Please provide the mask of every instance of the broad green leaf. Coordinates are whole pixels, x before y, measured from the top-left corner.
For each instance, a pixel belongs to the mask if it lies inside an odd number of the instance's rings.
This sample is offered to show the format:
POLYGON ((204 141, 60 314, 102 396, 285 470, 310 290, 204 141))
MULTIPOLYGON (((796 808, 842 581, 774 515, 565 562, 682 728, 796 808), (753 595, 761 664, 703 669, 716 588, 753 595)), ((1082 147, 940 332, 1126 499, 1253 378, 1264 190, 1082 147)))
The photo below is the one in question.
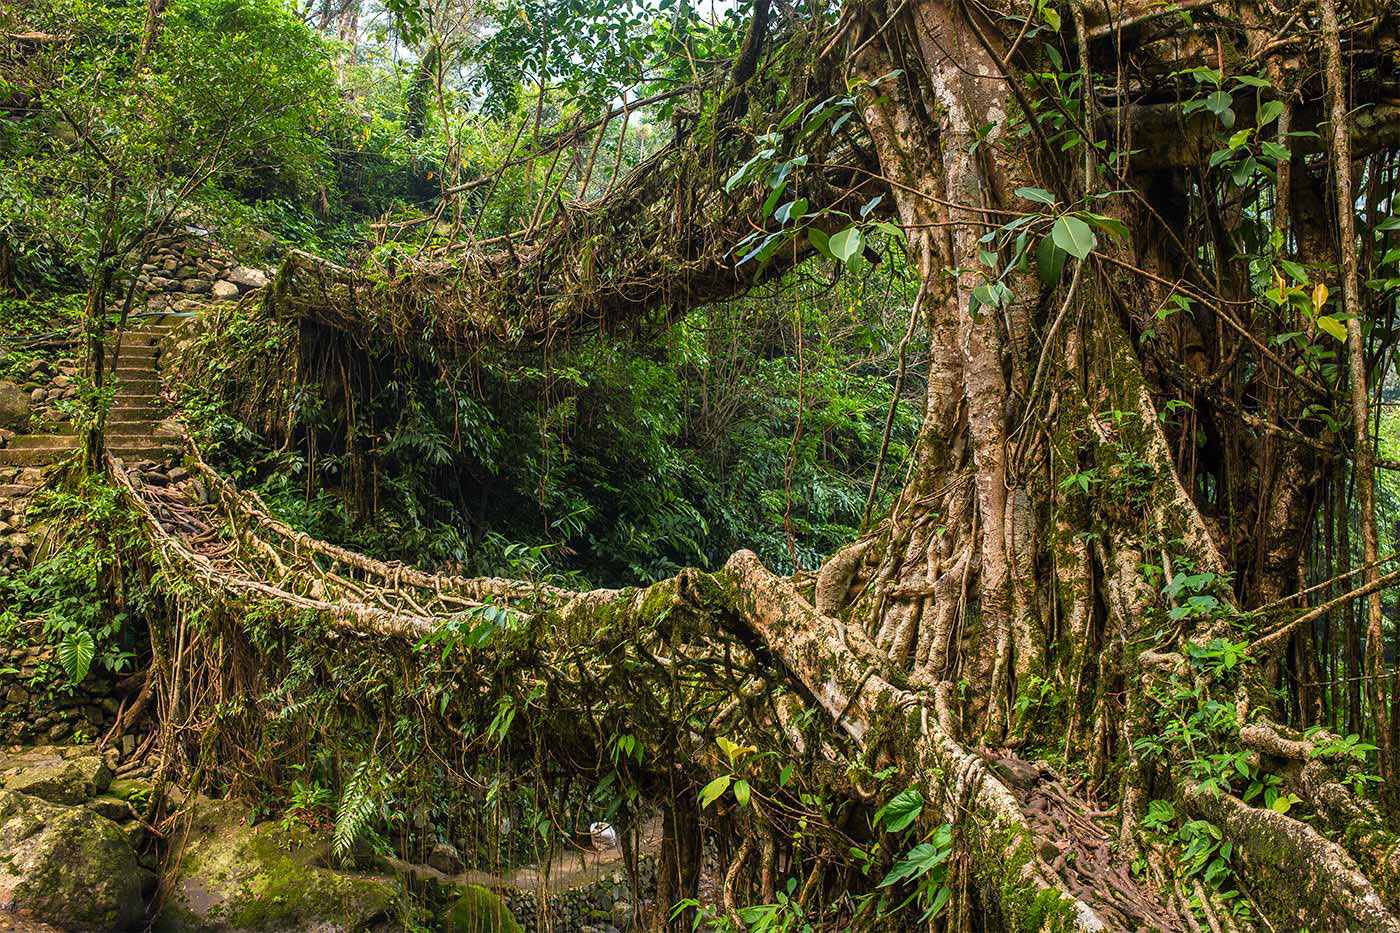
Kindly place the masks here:
POLYGON ((775 187, 765 201, 762 208, 762 216, 765 218, 769 217, 787 185, 787 180, 785 179, 776 187, 775 187))
POLYGON ((737 186, 745 181, 755 168, 771 159, 776 151, 772 149, 764 149, 751 158, 725 181, 725 191, 730 192, 737 186))
POLYGON ((1296 262, 1280 259, 1279 264, 1290 277, 1295 281, 1304 284, 1310 284, 1308 274, 1304 266, 1296 262))
POLYGON ((1277 119, 1284 109, 1285 105, 1280 100, 1270 100, 1263 103, 1259 110, 1257 121, 1258 126, 1262 127, 1267 125, 1277 119))
POLYGON ((1097 238, 1088 225, 1076 217, 1069 215, 1064 215, 1057 219, 1052 228, 1052 235, 1055 245, 1069 254, 1083 261, 1097 245, 1097 238))
POLYGON ((1046 235, 1041 240, 1037 250, 1037 264, 1040 277, 1045 286, 1054 287, 1059 283, 1067 256, 1067 253, 1055 244, 1051 235, 1046 235))
POLYGON ((707 808, 724 793, 729 787, 732 779, 730 775, 723 775, 714 779, 703 788, 700 794, 700 802, 703 808, 707 808))
POLYGON ((861 253, 863 242, 860 230, 855 227, 850 227, 835 234, 830 238, 829 247, 831 255, 840 261, 847 262, 853 257, 861 253))
POLYGON ((1094 226, 1098 227, 1118 238, 1124 240, 1128 239, 1129 233, 1128 228, 1120 220, 1103 215, 1085 212, 1085 214, 1094 226))
POLYGON ((782 234, 774 233, 767 236, 755 247, 743 256, 736 265, 740 266, 746 263, 752 259, 760 256, 764 258, 771 255, 772 249, 776 248, 776 242, 782 234))
POLYGON ((57 650, 58 659, 69 679, 75 683, 83 681, 88 673, 95 654, 95 642, 91 633, 85 630, 67 633, 59 644, 57 650))
POLYGON ((1347 338, 1347 332, 1344 324, 1333 317, 1325 315, 1321 315, 1316 319, 1318 326, 1323 330, 1335 338, 1340 341, 1345 342, 1347 338))
POLYGON ((774 215, 781 224, 786 224, 790 221, 798 220, 806 214, 809 202, 804 197, 787 202, 778 207, 774 215))
POLYGON ((909 787, 890 800, 881 811, 883 827, 890 832, 898 832, 908 827, 919 817, 924 806, 924 800, 919 790, 915 787, 909 787))
POLYGON ((946 860, 951 853, 951 849, 937 846, 932 843, 923 843, 915 847, 895 864, 880 883, 878 887, 888 887, 906 878, 915 878, 920 877, 946 860))
POLYGON ((830 239, 826 233, 816 227, 812 227, 807 230, 808 241, 817 249, 817 251, 828 258, 835 258, 830 246, 830 239))
POLYGON ((1051 206, 1055 205, 1057 202, 1054 196, 1049 192, 1041 188, 1027 187, 1015 189, 1015 193, 1018 197, 1051 206))
POLYGON ((734 794, 737 801, 741 806, 746 807, 750 804, 751 788, 747 781, 743 780, 739 780, 734 785, 734 794))
POLYGON ((972 295, 978 305, 983 305, 995 307, 1001 304, 1000 295, 994 284, 987 283, 974 288, 972 295))
POLYGON ((899 239, 903 239, 904 233, 902 229, 895 224, 889 221, 878 221, 873 225, 875 229, 888 235, 899 239))

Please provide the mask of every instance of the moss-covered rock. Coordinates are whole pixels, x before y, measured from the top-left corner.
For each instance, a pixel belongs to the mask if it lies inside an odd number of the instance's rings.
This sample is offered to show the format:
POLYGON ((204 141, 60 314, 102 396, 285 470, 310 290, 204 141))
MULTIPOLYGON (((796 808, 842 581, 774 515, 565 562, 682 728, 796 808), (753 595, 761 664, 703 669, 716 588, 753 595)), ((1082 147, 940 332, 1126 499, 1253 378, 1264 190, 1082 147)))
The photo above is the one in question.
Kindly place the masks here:
POLYGON ((140 869, 135 852, 118 826, 88 809, 58 805, 18 792, 0 789, 0 911, 9 910, 76 931, 121 931, 135 928, 143 918, 142 887, 145 873, 140 869))
POLYGON ((59 748, 36 748, 0 760, 0 786, 54 803, 68 805, 77 805, 105 791, 112 778, 111 772, 101 758, 94 755, 66 758, 59 748))
POLYGON ((191 931, 359 931, 373 928, 387 920, 398 898, 393 883, 381 877, 335 871, 327 868, 327 842, 303 826, 284 828, 278 824, 246 825, 243 808, 234 802, 199 799, 194 803, 189 833, 182 845, 168 858, 167 879, 169 897, 154 929, 167 933, 191 931))
POLYGON ((481 885, 469 884, 463 887, 461 895, 448 910, 443 919, 445 933, 523 933, 523 929, 514 917, 502 898, 481 885))

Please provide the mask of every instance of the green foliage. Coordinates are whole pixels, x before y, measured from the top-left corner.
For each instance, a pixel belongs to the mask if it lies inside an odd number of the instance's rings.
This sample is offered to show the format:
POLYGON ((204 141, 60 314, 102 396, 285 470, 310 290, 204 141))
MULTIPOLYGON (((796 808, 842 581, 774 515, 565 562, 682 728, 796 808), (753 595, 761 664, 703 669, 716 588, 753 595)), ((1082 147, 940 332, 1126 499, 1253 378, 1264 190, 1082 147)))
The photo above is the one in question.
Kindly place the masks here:
POLYGON ((28 28, 67 36, 70 40, 45 46, 38 74, 43 104, 4 126, 7 171, 0 175, 0 233, 16 253, 22 276, 41 283, 66 280, 85 285, 105 262, 121 266, 153 235, 192 220, 203 194, 216 184, 263 196, 273 192, 301 197, 329 183, 331 130, 342 119, 325 44, 277 0, 175 0, 164 9, 159 39, 139 72, 136 68, 147 4, 133 0, 111 4, 60 0, 54 3, 22 4, 14 13, 28 28))
POLYGON ((110 587, 135 584, 118 574, 119 554, 139 552, 139 537, 129 514, 119 507, 117 492, 99 477, 84 478, 74 491, 59 490, 38 494, 26 515, 32 528, 43 528, 55 536, 32 567, 0 577, 0 637, 11 639, 27 638, 55 645, 58 661, 69 685, 85 680, 94 663, 107 672, 122 672, 131 669, 138 641, 132 614, 147 605, 148 595, 144 588, 129 588, 115 605, 110 587))

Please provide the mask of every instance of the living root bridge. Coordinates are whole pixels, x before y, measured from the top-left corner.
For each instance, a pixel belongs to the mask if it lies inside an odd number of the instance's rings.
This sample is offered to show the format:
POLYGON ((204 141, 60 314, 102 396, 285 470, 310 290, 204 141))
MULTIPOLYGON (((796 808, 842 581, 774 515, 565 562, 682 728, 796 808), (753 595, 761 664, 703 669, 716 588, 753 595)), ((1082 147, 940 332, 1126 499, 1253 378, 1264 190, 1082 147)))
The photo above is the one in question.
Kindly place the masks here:
POLYGON ((984 759, 960 742, 946 682, 925 693, 907 690, 866 635, 816 611, 791 581, 771 574, 751 551, 738 551, 718 573, 690 570, 648 587, 575 593, 503 580, 441 576, 383 563, 302 535, 268 515, 254 496, 240 493, 207 465, 191 443, 188 459, 214 494, 202 505, 109 459, 109 469, 129 505, 141 515, 148 542, 168 576, 193 586, 215 603, 258 604, 295 613, 311 612, 337 633, 418 641, 467 610, 487 604, 513 607, 525 618, 524 636, 510 635, 507 649, 524 657, 557 658, 590 651, 602 665, 617 648, 674 626, 679 614, 688 640, 738 640, 775 659, 856 745, 890 757, 961 834, 978 892, 1006 929, 1129 929, 1155 917, 1175 917, 1148 889, 1135 889, 1128 898, 1110 888, 1077 897, 1040 854, 1064 849, 1064 840, 1037 839, 1016 798, 984 759))

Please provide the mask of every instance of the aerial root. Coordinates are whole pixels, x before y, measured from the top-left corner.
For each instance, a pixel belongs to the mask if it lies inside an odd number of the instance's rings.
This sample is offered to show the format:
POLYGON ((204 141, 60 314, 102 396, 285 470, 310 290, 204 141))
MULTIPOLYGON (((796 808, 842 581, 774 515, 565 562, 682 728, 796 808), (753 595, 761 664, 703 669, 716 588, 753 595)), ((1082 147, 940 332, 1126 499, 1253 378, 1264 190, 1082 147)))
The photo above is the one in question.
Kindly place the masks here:
POLYGON ((1249 883, 1254 900, 1272 923, 1282 928, 1341 926, 1352 931, 1382 931, 1400 933, 1400 922, 1387 908, 1374 886, 1342 846, 1325 838, 1308 824, 1268 808, 1253 808, 1231 794, 1212 792, 1194 784, 1185 790, 1185 801, 1191 809, 1220 827, 1234 844, 1240 877, 1249 883))

